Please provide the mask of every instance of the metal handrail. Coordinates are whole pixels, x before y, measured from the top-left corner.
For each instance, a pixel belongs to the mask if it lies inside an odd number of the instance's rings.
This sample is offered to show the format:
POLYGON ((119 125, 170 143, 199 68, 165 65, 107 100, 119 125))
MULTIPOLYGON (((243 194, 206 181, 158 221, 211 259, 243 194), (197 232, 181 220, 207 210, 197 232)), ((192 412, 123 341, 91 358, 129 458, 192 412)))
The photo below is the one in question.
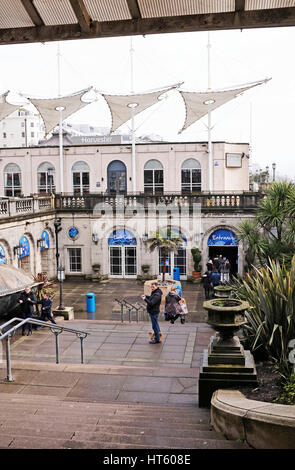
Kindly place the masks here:
POLYGON ((137 302, 135 303, 137 304, 133 304, 129 302, 125 299, 120 300, 120 299, 115 298, 115 301, 118 302, 121 307, 121 321, 123 324, 124 318, 124 308, 128 309, 129 323, 131 323, 131 314, 132 310, 136 310, 136 318, 137 324, 139 321, 139 311, 141 310, 144 312, 146 310, 146 306, 137 302))
POLYGON ((0 340, 6 340, 6 354, 7 376, 5 380, 7 382, 11 382, 14 380, 12 376, 11 369, 11 363, 10 340, 11 336, 15 333, 17 329, 28 323, 30 323, 50 328, 51 332, 55 335, 56 347, 56 363, 59 363, 59 353, 58 336, 64 331, 77 334, 75 335, 80 339, 81 357, 81 363, 85 362, 84 361, 83 346, 83 341, 90 333, 83 331, 54 324, 31 318, 22 319, 17 317, 15 317, 8 321, 0 327, 0 334, 1 332, 0 340), (2 335, 2 330, 6 327, 12 323, 18 321, 19 323, 15 326, 11 328, 2 335))

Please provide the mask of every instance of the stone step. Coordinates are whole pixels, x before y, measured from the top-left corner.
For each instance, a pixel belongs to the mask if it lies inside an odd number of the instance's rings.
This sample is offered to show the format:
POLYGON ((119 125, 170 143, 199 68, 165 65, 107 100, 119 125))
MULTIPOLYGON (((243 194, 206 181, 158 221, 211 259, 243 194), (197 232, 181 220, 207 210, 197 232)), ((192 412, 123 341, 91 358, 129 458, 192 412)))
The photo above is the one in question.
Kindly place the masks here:
MULTIPOLYGON (((146 433, 154 432, 155 426, 154 422, 142 422, 126 420, 103 420, 99 419, 99 421, 90 423, 81 422, 81 417, 74 418, 70 417, 64 418, 60 421, 49 422, 48 416, 41 416, 37 414, 33 416, 25 416, 25 425, 28 427, 35 426, 41 430, 45 428, 46 430, 51 429, 58 425, 58 430, 66 431, 70 428, 76 431, 90 431, 92 432, 104 430, 107 432, 114 432, 119 427, 131 433, 138 433, 144 428, 146 433)), ((185 423, 185 430, 184 431, 188 436, 196 431, 212 431, 212 426, 208 423, 189 424, 185 423)), ((13 417, 5 417, 0 419, 1 429, 7 429, 11 427, 19 426, 20 421, 19 418, 13 417)), ((167 422, 157 422, 156 427, 160 430, 164 430, 169 435, 173 435, 178 432, 173 429, 167 429, 167 422)), ((179 426, 175 429, 179 430, 179 426)))
POLYGON ((158 449, 156 448, 165 449, 248 449, 248 446, 238 441, 230 441, 218 439, 191 439, 189 443, 186 439, 167 439, 164 437, 155 439, 151 435, 149 444, 146 439, 139 442, 125 438, 121 438, 120 442, 116 441, 117 436, 113 436, 112 440, 81 441, 73 439, 68 440, 52 437, 43 437, 13 436, 2 433, 0 439, 0 447, 14 449, 137 449, 158 449))

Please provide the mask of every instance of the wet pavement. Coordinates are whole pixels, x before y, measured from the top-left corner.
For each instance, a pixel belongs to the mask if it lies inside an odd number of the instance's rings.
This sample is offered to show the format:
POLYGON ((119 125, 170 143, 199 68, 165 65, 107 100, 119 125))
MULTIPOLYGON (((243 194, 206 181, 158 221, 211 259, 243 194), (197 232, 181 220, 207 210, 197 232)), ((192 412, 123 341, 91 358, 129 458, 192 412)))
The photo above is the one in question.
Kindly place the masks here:
MULTIPOLYGON (((130 302, 141 301, 140 296, 143 292, 143 285, 135 280, 112 280, 102 283, 75 279, 66 281, 63 286, 63 305, 74 307, 74 320, 66 321, 60 316, 55 317, 58 325, 84 331, 89 334, 84 341, 84 363, 81 365, 81 339, 75 334, 64 332, 58 336, 59 364, 56 363, 56 349, 55 336, 50 328, 45 327, 39 330, 33 330, 32 336, 22 336, 19 329, 12 338, 11 351, 13 383, 5 383, 6 371, 5 344, 2 344, 2 353, 0 375, 0 393, 15 393, 25 395, 39 395, 58 397, 65 399, 98 401, 106 402, 171 404, 183 406, 187 406, 198 403, 198 377, 203 349, 207 347, 213 331, 206 322, 206 314, 202 307, 204 296, 202 287, 187 283, 182 283, 183 295, 186 299, 189 311, 185 325, 178 320, 173 324, 160 318, 162 342, 158 344, 149 344, 150 320, 145 313, 136 322, 136 317, 125 315, 123 324, 121 320, 120 306, 114 298, 124 298, 130 302), (95 314, 87 314, 85 294, 90 292, 95 293, 95 314)), ((54 307, 59 305, 59 289, 54 300, 54 307)))
MULTIPOLYGON (((131 303, 142 302, 140 297, 143 292, 143 284, 136 280, 111 279, 100 283, 89 281, 82 279, 73 279, 63 282, 63 305, 73 307, 74 311, 75 319, 85 319, 108 320, 121 321, 121 309, 119 304, 115 300, 116 298, 120 300, 124 298, 131 303), (95 294, 95 313, 88 314, 86 306, 86 294, 90 292, 95 294)), ((189 312, 187 320, 190 322, 206 322, 207 316, 206 312, 203 308, 203 303, 205 299, 204 292, 202 285, 193 284, 182 280, 182 295, 186 300, 189 312)), ((56 290, 57 294, 53 300, 53 307, 55 308, 59 305, 60 299, 59 290, 58 285, 56 290)), ((144 320, 148 321, 148 317, 141 311, 139 314, 139 320, 144 320)), ((124 322, 129 320, 128 311, 124 315, 124 322)), ((131 319, 136 321, 136 314, 133 310, 131 319)))

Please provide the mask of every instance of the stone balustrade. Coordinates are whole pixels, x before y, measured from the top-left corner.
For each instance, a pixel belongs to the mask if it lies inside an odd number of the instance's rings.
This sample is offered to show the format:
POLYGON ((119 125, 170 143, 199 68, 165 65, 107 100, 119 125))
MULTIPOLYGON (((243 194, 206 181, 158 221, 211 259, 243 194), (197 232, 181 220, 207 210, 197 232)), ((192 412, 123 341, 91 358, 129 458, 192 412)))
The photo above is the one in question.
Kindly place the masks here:
POLYGON ((260 193, 251 193, 245 192, 236 194, 234 193, 227 194, 223 193, 217 194, 213 194, 201 193, 197 195, 169 194, 156 195, 134 194, 119 195, 99 194, 71 195, 61 195, 57 194, 55 198, 55 208, 59 210, 85 210, 92 211, 104 205, 111 208, 142 208, 147 209, 151 205, 165 205, 167 208, 182 207, 192 208, 194 204, 201 207, 202 212, 228 211, 245 210, 252 210, 256 208, 258 201, 264 196, 260 193))
POLYGON ((54 197, 50 196, 44 196, 40 197, 16 198, 0 199, 0 219, 4 219, 4 218, 24 215, 42 212, 54 209, 54 197))

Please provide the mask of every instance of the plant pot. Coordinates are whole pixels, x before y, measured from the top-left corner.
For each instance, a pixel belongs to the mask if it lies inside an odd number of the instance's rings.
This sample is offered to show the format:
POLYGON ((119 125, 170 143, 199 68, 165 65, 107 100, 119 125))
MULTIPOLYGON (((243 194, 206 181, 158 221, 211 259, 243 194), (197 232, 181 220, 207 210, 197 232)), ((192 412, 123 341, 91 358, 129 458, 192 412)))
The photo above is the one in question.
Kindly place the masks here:
POLYGON ((228 345, 236 343, 233 338, 235 332, 239 330, 241 326, 247 322, 245 315, 245 311, 249 308, 248 302, 242 301, 237 299, 217 298, 203 302, 203 306, 208 312, 208 318, 207 322, 219 333, 219 337, 218 344, 227 343, 228 345))
POLYGON ((229 298, 233 289, 232 287, 228 286, 215 286, 214 289, 214 293, 215 297, 224 298, 229 298))
POLYGON ((201 278, 201 272, 193 271, 192 273, 192 277, 195 278, 201 278))

